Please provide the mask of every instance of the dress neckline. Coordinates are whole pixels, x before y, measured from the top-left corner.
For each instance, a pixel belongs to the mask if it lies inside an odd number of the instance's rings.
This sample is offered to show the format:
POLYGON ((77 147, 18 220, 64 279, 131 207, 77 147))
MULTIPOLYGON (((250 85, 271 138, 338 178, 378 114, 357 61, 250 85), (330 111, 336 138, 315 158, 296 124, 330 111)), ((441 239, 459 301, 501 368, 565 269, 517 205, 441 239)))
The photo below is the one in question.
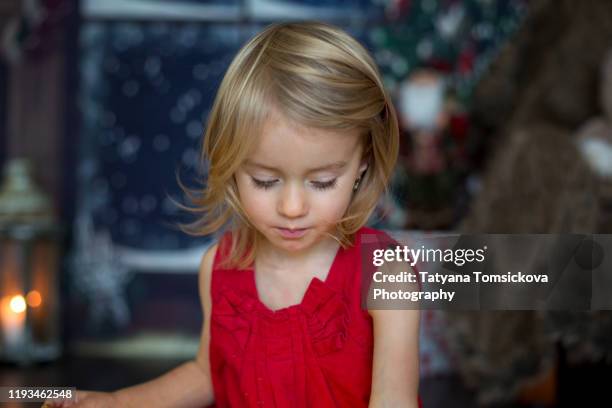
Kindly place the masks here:
POLYGON ((340 245, 337 250, 324 280, 322 280, 317 277, 312 277, 300 302, 295 304, 283 307, 279 309, 272 309, 261 300, 257 287, 256 282, 255 267, 253 266, 248 268, 247 271, 249 274, 249 286, 257 305, 265 314, 278 317, 293 313, 298 309, 302 308, 307 301, 315 285, 329 285, 336 273, 338 261, 344 248, 340 245))

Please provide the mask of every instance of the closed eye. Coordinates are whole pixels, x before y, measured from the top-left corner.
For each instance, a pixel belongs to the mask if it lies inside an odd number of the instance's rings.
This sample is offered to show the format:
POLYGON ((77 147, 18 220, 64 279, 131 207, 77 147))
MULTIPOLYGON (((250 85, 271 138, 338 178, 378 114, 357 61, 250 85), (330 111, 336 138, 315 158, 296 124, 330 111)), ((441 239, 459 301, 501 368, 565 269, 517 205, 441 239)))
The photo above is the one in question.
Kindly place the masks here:
MULTIPOLYGON (((251 177, 254 186, 257 188, 266 190, 272 188, 278 181, 277 179, 271 180, 261 180, 251 177)), ((320 190, 325 190, 334 188, 336 185, 337 179, 333 179, 328 181, 312 181, 311 184, 315 189, 320 190)))
POLYGON ((338 179, 334 179, 327 181, 323 182, 317 181, 313 181, 312 184, 314 188, 321 190, 331 189, 335 187, 337 180, 338 179))
POLYGON ((256 188, 258 188, 266 190, 274 186, 274 184, 278 181, 276 180, 261 180, 251 177, 253 184, 256 188))

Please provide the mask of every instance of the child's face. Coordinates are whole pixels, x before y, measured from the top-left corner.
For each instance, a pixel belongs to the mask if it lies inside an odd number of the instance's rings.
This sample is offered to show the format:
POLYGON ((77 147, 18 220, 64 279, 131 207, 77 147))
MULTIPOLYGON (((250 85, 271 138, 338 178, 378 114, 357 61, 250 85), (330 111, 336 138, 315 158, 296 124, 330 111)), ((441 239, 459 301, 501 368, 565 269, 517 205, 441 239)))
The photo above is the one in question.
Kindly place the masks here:
POLYGON ((253 152, 237 172, 235 176, 242 205, 254 226, 274 246, 289 252, 297 252, 307 249, 325 237, 324 232, 331 230, 345 213, 351 198, 355 181, 368 166, 362 159, 362 147, 358 131, 343 132, 303 127, 289 121, 279 113, 273 112, 264 124, 262 134, 253 152), (292 233, 283 229, 302 229, 292 233))

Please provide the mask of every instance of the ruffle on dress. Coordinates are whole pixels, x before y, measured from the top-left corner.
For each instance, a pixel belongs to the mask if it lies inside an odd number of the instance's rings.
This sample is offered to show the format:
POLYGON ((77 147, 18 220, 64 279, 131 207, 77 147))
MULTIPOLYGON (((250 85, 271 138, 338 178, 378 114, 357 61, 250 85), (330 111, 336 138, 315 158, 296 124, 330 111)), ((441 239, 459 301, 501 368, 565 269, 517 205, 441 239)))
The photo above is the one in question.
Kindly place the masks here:
POLYGON ((341 349, 346 344, 349 319, 349 311, 347 301, 342 294, 331 288, 318 278, 313 278, 306 291, 301 303, 275 311, 270 309, 252 295, 227 288, 220 291, 220 295, 214 309, 211 322, 230 333, 242 351, 246 349, 250 336, 255 334, 264 337, 267 342, 275 342, 284 339, 290 342, 295 325, 287 324, 287 320, 296 320, 304 329, 313 351, 318 355, 324 355, 341 349))

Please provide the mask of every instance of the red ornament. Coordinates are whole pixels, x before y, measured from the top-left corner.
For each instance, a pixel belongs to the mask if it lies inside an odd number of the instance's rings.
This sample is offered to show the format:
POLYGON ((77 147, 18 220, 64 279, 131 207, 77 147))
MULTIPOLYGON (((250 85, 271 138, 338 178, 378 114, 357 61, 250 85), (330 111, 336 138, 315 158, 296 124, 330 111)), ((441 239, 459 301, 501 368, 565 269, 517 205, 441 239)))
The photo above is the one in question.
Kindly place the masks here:
POLYGON ((458 58, 457 65, 458 72, 462 75, 467 75, 473 70, 475 58, 475 53, 472 47, 465 47, 462 51, 458 58))
POLYGON ((469 127, 469 120, 467 115, 452 115, 449 120, 450 133, 455 140, 460 143, 464 141, 467 136, 468 131, 469 127))
POLYGON ((389 5, 386 12, 388 16, 391 20, 397 20, 404 17, 408 14, 408 9, 409 11, 412 1, 410 0, 393 0, 389 5))

